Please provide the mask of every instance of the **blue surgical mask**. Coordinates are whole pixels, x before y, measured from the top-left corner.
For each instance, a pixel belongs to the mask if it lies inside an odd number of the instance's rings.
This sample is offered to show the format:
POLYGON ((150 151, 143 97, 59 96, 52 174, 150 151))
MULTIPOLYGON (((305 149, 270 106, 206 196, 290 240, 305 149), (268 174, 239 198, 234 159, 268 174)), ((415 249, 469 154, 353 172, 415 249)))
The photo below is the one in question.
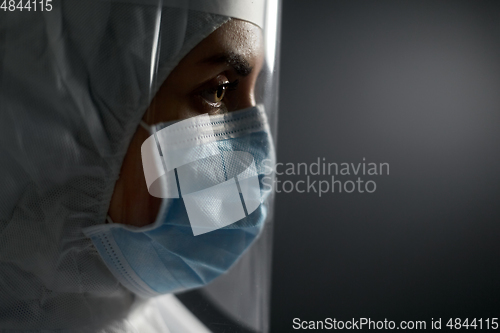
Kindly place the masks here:
POLYGON ((84 228, 85 235, 89 237, 107 266, 118 280, 131 291, 143 297, 149 297, 161 294, 177 292, 202 286, 224 273, 237 261, 260 234, 267 216, 266 201, 270 194, 269 187, 263 186, 261 181, 265 173, 264 161, 274 161, 275 154, 266 116, 261 106, 239 111, 196 119, 190 119, 172 124, 157 124, 151 130, 151 151, 158 149, 157 163, 151 163, 146 142, 143 146, 143 161, 145 170, 154 170, 145 176, 150 193, 163 198, 160 210, 154 223, 145 227, 135 227, 112 223, 84 228), (159 162, 163 166, 160 171, 159 162))

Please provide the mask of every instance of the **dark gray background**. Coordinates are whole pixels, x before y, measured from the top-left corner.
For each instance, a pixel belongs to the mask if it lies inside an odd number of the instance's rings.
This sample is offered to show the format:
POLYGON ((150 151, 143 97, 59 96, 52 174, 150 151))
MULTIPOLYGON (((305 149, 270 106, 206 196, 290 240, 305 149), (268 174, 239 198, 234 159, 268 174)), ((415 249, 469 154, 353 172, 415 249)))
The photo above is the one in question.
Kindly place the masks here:
MULTIPOLYGON (((277 194, 276 205, 271 331, 275 332, 292 331, 292 320, 296 317, 306 320, 320 320, 329 317, 345 320, 362 317, 375 319, 404 320, 458 317, 500 317, 500 7, 497 1, 326 1, 284 0, 282 15, 281 75, 278 158, 280 162, 315 162, 319 156, 330 162, 382 162, 390 163, 390 176, 364 177, 377 181, 377 191, 372 194, 331 193, 320 198, 314 193, 277 194)), ((300 176, 281 176, 280 181, 306 179, 300 176)))

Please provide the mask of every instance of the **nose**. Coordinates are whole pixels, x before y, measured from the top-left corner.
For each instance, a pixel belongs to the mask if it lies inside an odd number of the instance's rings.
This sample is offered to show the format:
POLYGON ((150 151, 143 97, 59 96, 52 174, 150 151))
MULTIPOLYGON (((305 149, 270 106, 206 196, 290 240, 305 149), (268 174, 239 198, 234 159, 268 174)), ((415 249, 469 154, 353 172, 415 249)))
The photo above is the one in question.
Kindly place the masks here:
POLYGON ((254 88, 256 83, 249 80, 251 82, 241 82, 236 95, 230 104, 229 111, 235 111, 240 110, 251 107, 256 105, 254 88))

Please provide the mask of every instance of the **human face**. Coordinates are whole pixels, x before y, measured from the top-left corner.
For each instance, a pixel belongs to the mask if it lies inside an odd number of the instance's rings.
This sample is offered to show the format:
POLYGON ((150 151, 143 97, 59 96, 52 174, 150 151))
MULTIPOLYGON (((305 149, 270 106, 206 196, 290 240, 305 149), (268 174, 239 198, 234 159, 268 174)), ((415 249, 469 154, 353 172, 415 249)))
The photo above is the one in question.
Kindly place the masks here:
MULTIPOLYGON (((263 47, 261 28, 245 21, 233 19, 222 26, 202 41, 183 58, 166 79, 142 119, 149 125, 158 123, 184 119, 206 113, 211 114, 218 114, 243 109, 255 105, 255 84, 263 63, 263 47)), ((123 162, 119 178, 115 185, 108 213, 113 222, 137 226, 143 226, 154 222, 162 200, 149 195, 144 177, 141 159, 141 145, 150 135, 146 130, 139 126, 133 137, 123 162)))

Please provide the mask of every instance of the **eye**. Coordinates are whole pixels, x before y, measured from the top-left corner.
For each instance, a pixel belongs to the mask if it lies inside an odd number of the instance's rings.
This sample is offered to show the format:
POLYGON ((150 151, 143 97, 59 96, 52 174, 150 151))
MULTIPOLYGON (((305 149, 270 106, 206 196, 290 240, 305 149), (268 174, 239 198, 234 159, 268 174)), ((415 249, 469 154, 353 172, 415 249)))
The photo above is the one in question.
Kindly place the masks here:
POLYGON ((210 104, 214 106, 218 106, 222 101, 225 95, 227 88, 227 84, 223 84, 216 87, 206 90, 201 93, 202 97, 210 104))
POLYGON ((200 92, 199 95, 203 100, 207 106, 211 108, 212 111, 215 108, 219 110, 222 109, 226 109, 227 105, 225 100, 223 99, 228 98, 228 92, 236 89, 239 83, 239 79, 232 82, 231 83, 228 79, 224 74, 220 74, 208 83, 205 87, 205 89, 200 92))
POLYGON ((226 93, 227 87, 230 83, 226 76, 222 75, 219 75, 211 82, 209 87, 201 92, 201 96, 206 102, 215 107, 219 107, 226 93))

